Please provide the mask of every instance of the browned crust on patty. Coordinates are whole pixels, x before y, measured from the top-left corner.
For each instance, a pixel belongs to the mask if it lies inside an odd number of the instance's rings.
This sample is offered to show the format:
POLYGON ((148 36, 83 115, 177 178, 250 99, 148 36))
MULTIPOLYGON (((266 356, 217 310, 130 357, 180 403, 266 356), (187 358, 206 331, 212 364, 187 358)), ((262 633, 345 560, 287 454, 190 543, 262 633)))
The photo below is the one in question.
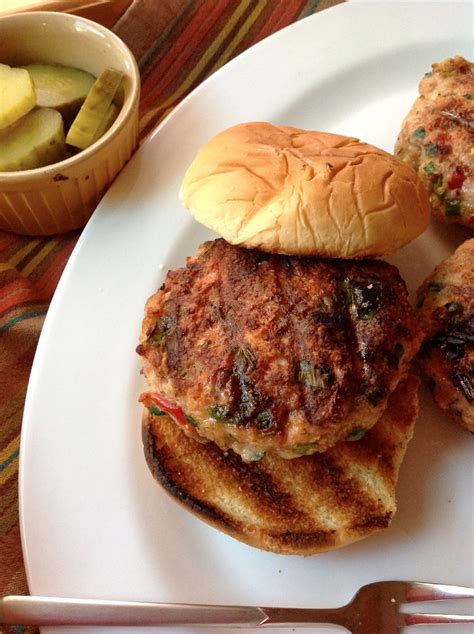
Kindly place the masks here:
POLYGON ((341 442, 326 452, 288 460, 270 454, 258 462, 246 464, 232 451, 223 454, 214 443, 198 443, 189 438, 166 416, 152 416, 144 409, 143 424, 143 440, 147 463, 153 475, 171 497, 208 524, 249 545, 278 553, 307 555, 340 547, 361 539, 389 525, 396 509, 395 490, 401 463, 412 435, 418 407, 417 392, 419 380, 411 376, 401 382, 390 398, 388 407, 380 420, 359 442, 341 442))
POLYGON ((139 352, 143 356, 145 373, 151 388, 177 404, 196 422, 198 434, 218 443, 224 450, 231 446, 240 454, 242 445, 249 444, 263 451, 293 451, 296 446, 309 445, 308 451, 323 451, 355 429, 370 428, 381 415, 389 395, 407 372, 411 360, 418 349, 422 335, 407 297, 406 287, 396 268, 382 261, 322 260, 271 255, 232 246, 220 239, 202 246, 196 257, 189 258, 185 268, 169 272, 163 287, 147 302, 139 352))
POLYGON ((419 362, 429 380, 429 383, 434 399, 441 408, 459 423, 474 433, 474 238, 461 244, 453 255, 440 263, 424 282, 418 291, 419 315, 421 325, 426 334, 419 356, 419 362))

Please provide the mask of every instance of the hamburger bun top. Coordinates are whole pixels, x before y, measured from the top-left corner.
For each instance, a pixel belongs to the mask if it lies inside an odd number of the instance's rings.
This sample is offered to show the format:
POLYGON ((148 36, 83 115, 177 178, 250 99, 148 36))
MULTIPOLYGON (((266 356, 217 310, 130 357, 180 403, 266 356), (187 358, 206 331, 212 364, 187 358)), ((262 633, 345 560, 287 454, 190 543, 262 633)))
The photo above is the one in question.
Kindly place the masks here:
POLYGON ((391 253, 413 240, 427 228, 431 212, 428 195, 414 170, 387 152, 351 137, 260 122, 247 122, 224 130, 202 147, 185 174, 180 194, 183 202, 197 220, 232 244, 281 254, 345 258, 376 257, 391 253))

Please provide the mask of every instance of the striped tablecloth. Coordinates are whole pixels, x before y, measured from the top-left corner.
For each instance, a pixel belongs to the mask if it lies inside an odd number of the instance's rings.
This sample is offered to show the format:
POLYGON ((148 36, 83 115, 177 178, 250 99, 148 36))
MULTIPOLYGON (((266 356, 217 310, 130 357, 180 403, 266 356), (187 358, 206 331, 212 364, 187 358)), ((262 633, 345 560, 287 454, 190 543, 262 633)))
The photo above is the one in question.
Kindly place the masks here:
MULTIPOLYGON (((132 49, 141 68, 142 92, 140 115, 140 140, 144 139, 166 114, 203 80, 224 64, 250 46, 291 23, 339 2, 339 0, 224 0, 121 0, 113 6, 122 10, 113 24, 108 24, 132 49)), ((24 237, 0 232, 0 531, 0 594, 28 594, 28 589, 21 552, 17 492, 20 437, 23 409, 29 375, 39 335, 52 297, 65 265, 79 237, 79 231, 46 239, 24 237)), ((85 9, 71 0, 69 5, 74 12, 105 22, 111 19, 99 2, 81 3, 89 6, 85 9), (96 15, 92 14, 90 5, 97 5, 96 15)), ((10 629, 17 634, 30 630, 20 626, 10 629)))

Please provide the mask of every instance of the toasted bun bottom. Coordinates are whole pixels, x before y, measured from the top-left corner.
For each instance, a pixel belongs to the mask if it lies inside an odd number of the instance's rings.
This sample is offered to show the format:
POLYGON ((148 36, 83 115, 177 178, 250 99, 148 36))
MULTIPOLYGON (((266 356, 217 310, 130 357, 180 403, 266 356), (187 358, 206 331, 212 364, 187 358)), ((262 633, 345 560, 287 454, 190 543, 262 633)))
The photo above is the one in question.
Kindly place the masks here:
POLYGON ((417 393, 419 382, 414 376, 401 382, 390 398, 388 407, 380 420, 359 442, 341 442, 324 453, 288 460, 270 455, 257 462, 247 464, 231 451, 225 454, 213 443, 201 444, 187 437, 168 416, 151 416, 146 409, 143 418, 143 439, 146 459, 153 476, 175 500, 208 524, 251 546, 281 554, 308 555, 341 547, 361 539, 389 525, 396 510, 395 491, 400 465, 412 435, 418 407, 417 393))

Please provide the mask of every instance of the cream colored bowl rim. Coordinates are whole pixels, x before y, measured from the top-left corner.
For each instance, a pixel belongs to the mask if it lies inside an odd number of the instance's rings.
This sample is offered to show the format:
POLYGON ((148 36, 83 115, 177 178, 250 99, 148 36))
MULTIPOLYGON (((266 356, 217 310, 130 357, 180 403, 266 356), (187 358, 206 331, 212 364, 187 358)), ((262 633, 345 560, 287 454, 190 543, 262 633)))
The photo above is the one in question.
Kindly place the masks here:
POLYGON ((124 41, 109 29, 92 20, 71 14, 52 11, 37 11, 28 13, 20 13, 0 16, 0 22, 28 20, 33 21, 44 19, 62 20, 69 22, 79 20, 88 24, 100 31, 115 44, 129 62, 131 71, 131 91, 124 103, 116 120, 111 127, 101 138, 88 148, 64 160, 39 168, 10 172, 0 171, 0 183, 21 183, 27 181, 31 182, 48 177, 52 177, 59 172, 77 166, 86 161, 99 152, 115 137, 119 134, 138 105, 140 90, 140 73, 134 56, 124 41))

